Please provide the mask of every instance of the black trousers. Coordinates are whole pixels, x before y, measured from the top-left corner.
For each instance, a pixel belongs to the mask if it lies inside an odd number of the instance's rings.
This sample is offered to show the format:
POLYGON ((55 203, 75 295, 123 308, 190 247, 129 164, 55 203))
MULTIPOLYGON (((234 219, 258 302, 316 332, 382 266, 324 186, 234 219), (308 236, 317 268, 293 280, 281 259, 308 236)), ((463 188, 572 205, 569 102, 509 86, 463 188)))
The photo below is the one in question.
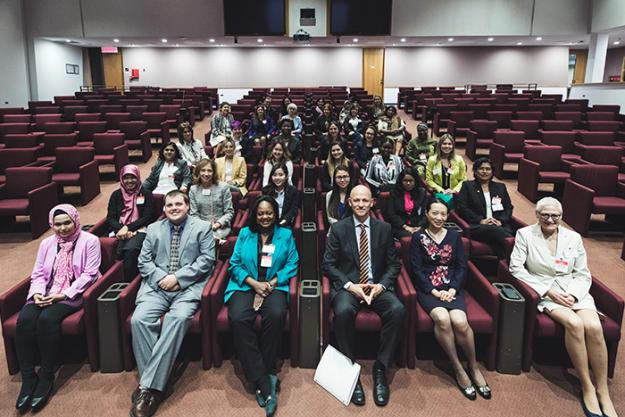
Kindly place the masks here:
POLYGON ((79 308, 60 303, 56 303, 44 308, 39 307, 32 303, 24 305, 20 312, 17 320, 15 342, 19 364, 22 372, 32 372, 36 364, 37 351, 39 352, 41 363, 41 373, 51 378, 55 369, 59 364, 59 358, 61 339, 61 321, 79 308))
POLYGON ((472 225, 470 230, 472 239, 489 244, 493 249, 499 259, 505 258, 505 238, 514 236, 514 235, 511 229, 505 226, 485 225, 479 224, 481 225, 472 225))
POLYGON ((403 305, 392 291, 385 291, 373 300, 372 305, 361 304, 359 300, 347 290, 342 290, 337 293, 332 301, 334 314, 334 331, 339 350, 353 361, 355 359, 354 346, 356 338, 355 319, 357 312, 362 308, 370 308, 382 319, 382 326, 380 334, 380 344, 376 359, 388 368, 395 353, 401 332, 405 309, 403 305))
POLYGON ((126 282, 130 282, 139 273, 138 268, 138 259, 146 233, 139 233, 127 240, 122 240, 118 241, 117 252, 117 256, 119 259, 123 259, 124 279, 126 282))
POLYGON ((287 309, 287 294, 282 291, 274 290, 264 301, 258 312, 252 309, 255 291, 236 291, 228 301, 228 312, 230 324, 232 330, 235 350, 239 358, 248 381, 253 382, 268 374, 276 374, 276 366, 279 348, 282 340, 282 335, 287 309), (258 313, 262 317, 262 329, 259 339, 253 327, 258 313))

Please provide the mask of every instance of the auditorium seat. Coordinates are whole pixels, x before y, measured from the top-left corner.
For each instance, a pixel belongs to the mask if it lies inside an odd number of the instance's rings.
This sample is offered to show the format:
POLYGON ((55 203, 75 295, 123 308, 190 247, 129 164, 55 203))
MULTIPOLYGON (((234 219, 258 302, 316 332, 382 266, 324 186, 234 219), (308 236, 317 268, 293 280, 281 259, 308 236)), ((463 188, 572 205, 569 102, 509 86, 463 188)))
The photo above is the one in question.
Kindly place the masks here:
POLYGON ((571 162, 562 158, 562 148, 559 146, 544 146, 526 146, 524 157, 519 160, 518 179, 517 190, 529 200, 534 203, 538 200, 538 188, 539 184, 552 184, 554 188, 554 193, 560 198, 566 179, 570 178, 570 166, 575 163, 582 161, 571 162))
POLYGON ((101 113, 76 113, 75 116, 75 121, 79 123, 81 122, 94 121, 100 121, 101 119, 101 113))
POLYGON ((525 132, 508 130, 510 131, 499 130, 494 132, 494 139, 490 146, 489 154, 492 165, 494 176, 500 179, 503 179, 505 174, 510 171, 504 171, 504 164, 509 163, 517 163, 522 158, 525 144, 525 132))
POLYGON ((80 187, 80 199, 82 206, 88 203, 100 193, 100 183, 98 171, 98 164, 95 158, 95 151, 93 148, 73 146, 75 147, 59 147, 55 149, 55 153, 56 159, 54 165, 54 173, 51 178, 59 188, 59 192, 64 192, 64 186, 76 186, 80 187))
POLYGON ((93 136, 93 143, 95 151, 95 159, 98 163, 98 168, 104 165, 113 165, 115 169, 115 178, 118 179, 122 168, 129 163, 128 146, 124 141, 124 133, 109 133, 95 133, 93 136))
POLYGON ((0 149, 0 184, 4 184, 6 181, 6 177, 5 173, 7 168, 18 167, 36 166, 37 165, 36 161, 38 148, 34 147, 28 148, 6 148, 0 149))
POLYGON ((577 138, 577 135, 575 131, 541 131, 541 143, 545 145, 556 146, 560 146, 562 150, 562 158, 567 159, 581 159, 579 155, 576 153, 575 142, 577 138))
POLYGON ((107 121, 86 121, 82 122, 78 122, 78 146, 93 146, 93 138, 94 134, 99 133, 103 133, 107 131, 107 121))
POLYGON ((511 120, 513 115, 513 111, 488 111, 488 120, 492 120, 497 122, 497 127, 501 129, 509 129, 511 120))
POLYGON ((119 123, 119 131, 125 135, 124 141, 128 146, 129 150, 141 150, 141 157, 143 162, 147 162, 150 158, 152 154, 151 142, 149 133, 147 129, 148 123, 144 121, 128 121, 119 123))
POLYGON ((121 122, 130 121, 130 113, 124 112, 117 113, 104 113, 104 119, 107 123, 107 130, 119 130, 119 126, 121 122))
POLYGON ((163 145, 164 145, 170 142, 170 135, 169 131, 170 127, 169 123, 167 122, 167 118, 166 113, 162 112, 144 112, 142 116, 143 120, 147 122, 147 130, 150 136, 161 140, 163 145))
POLYGON ((43 131, 47 134, 67 134, 74 133, 77 127, 77 123, 72 121, 70 122, 45 122, 43 125, 43 131))

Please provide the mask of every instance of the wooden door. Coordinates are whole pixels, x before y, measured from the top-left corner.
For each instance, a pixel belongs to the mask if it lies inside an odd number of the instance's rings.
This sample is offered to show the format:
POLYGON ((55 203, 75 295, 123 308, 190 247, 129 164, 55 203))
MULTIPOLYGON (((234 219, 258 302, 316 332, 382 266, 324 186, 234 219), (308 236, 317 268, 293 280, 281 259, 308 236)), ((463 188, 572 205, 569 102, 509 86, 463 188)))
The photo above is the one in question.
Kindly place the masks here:
POLYGON ((104 74, 104 82, 106 87, 116 87, 119 89, 123 90, 124 86, 123 67, 123 62, 121 48, 118 53, 112 54, 102 54, 102 58, 104 74))
POLYGON ((586 69, 588 52, 587 50, 571 50, 570 53, 576 55, 573 79, 573 84, 580 84, 585 82, 586 69))
POLYGON ((363 66, 362 70, 363 76, 363 87, 369 94, 383 97, 384 83, 384 48, 363 48, 363 66))

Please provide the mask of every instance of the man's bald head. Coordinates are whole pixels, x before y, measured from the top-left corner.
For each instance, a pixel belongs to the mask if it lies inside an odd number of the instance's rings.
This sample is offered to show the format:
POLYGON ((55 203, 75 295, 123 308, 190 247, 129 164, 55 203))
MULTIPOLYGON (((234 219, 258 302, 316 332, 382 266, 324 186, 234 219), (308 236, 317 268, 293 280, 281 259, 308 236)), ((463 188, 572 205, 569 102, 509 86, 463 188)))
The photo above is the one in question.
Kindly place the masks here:
POLYGON ((365 221, 369 216, 370 211, 373 206, 373 200, 371 192, 369 188, 363 185, 356 185, 352 190, 349 197, 349 203, 356 218, 361 222, 365 221))

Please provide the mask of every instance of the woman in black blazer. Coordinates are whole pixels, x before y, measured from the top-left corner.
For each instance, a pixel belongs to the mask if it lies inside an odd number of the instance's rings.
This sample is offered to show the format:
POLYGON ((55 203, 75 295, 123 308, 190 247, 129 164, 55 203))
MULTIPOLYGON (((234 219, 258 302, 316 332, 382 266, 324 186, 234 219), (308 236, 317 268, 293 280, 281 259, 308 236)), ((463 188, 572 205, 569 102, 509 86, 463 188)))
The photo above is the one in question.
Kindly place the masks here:
POLYGON ((174 189, 178 189, 183 192, 186 193, 191 184, 192 180, 191 172, 186 162, 181 157, 180 151, 174 142, 169 142, 161 147, 158 158, 150 173, 149 177, 143 182, 143 187, 154 194, 160 194, 164 195, 168 192, 174 189))
POLYGON ((418 185, 418 174, 411 169, 405 169, 399 176, 395 188, 391 191, 386 207, 385 220, 391 224, 394 237, 398 239, 404 237, 408 237, 419 230, 425 214, 425 207, 427 203, 427 194, 426 190, 418 185))
POLYGON ((288 171, 284 164, 280 163, 273 166, 271 170, 268 185, 264 187, 262 191, 264 195, 268 195, 274 198, 278 204, 279 210, 279 225, 282 226, 292 227, 296 218, 300 204, 300 195, 298 190, 293 186, 288 184, 287 179, 288 171))
POLYGON ((505 238, 514 236, 510 223, 513 207, 508 193, 505 184, 493 181, 492 164, 488 158, 482 157, 475 161, 473 167, 474 180, 464 182, 457 198, 457 210, 461 218, 470 224, 471 239, 491 244, 498 258, 505 258, 505 238))

